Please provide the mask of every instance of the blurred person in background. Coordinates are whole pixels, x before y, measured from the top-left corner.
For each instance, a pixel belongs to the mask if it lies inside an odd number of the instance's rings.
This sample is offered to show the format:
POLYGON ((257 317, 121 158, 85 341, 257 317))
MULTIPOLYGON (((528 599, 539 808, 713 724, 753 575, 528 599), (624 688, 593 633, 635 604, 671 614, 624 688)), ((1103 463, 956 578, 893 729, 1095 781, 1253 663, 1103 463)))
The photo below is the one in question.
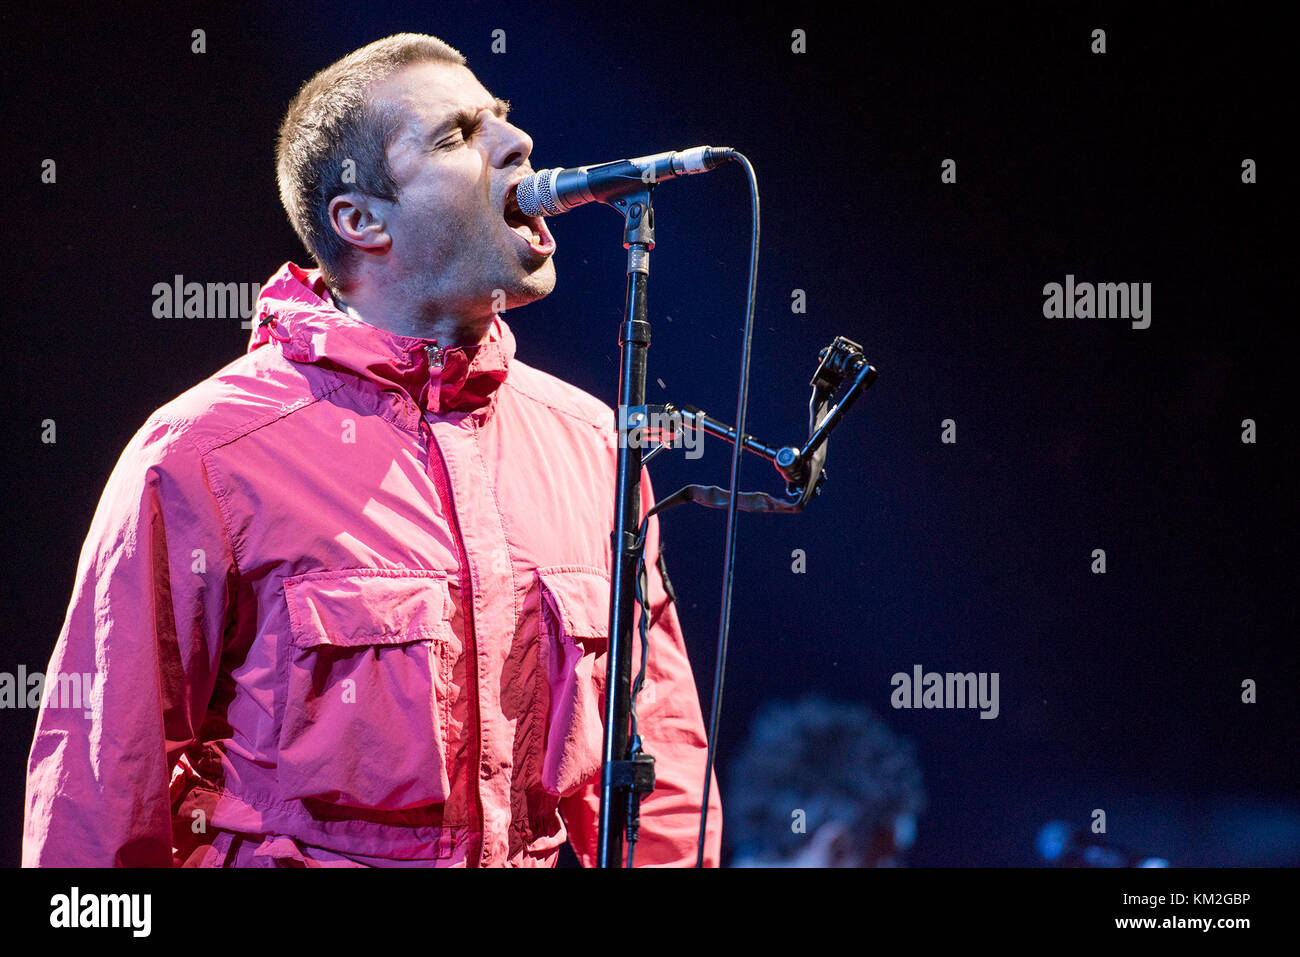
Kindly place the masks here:
POLYGON ((738 756, 729 764, 724 803, 728 829, 724 836, 733 850, 730 867, 900 867, 915 838, 917 820, 927 803, 912 742, 895 734, 866 707, 809 695, 795 702, 770 702, 760 711, 738 756))

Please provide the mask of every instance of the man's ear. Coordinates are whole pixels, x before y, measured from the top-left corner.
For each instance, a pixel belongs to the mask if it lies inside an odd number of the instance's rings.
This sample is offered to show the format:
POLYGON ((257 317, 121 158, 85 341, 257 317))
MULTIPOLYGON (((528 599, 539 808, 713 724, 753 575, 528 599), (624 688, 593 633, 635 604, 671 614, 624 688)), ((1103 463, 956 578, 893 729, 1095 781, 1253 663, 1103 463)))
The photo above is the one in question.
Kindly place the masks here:
POLYGON ((385 203, 373 197, 355 192, 339 194, 330 200, 328 208, 330 226, 345 242, 365 252, 386 252, 392 243, 392 235, 388 232, 385 216, 385 203))

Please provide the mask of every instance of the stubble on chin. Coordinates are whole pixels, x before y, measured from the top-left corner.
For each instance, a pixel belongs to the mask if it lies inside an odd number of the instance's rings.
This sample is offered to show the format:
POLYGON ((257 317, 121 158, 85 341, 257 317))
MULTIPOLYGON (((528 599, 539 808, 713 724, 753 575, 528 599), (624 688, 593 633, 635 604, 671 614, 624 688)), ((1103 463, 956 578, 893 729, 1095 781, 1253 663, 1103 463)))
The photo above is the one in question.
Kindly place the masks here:
POLYGON ((557 275, 553 259, 548 257, 543 263, 523 276, 512 293, 507 293, 507 305, 512 309, 541 299, 548 295, 555 289, 557 282, 557 275))

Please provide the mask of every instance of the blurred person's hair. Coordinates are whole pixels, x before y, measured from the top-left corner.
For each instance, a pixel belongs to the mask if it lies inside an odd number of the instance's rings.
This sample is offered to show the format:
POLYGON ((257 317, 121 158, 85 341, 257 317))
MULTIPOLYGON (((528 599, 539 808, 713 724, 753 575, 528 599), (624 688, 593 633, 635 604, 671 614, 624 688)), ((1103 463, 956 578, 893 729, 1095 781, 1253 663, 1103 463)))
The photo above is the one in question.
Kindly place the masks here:
POLYGON ((826 825, 839 826, 854 844, 853 853, 868 861, 873 855, 872 846, 880 834, 893 835, 900 822, 910 827, 927 803, 912 742, 892 732, 869 708, 810 695, 795 702, 772 701, 761 709, 739 754, 726 767, 724 834, 737 857, 752 861, 790 860, 808 847, 810 838, 826 825), (804 812, 804 833, 795 830, 796 811, 804 812))

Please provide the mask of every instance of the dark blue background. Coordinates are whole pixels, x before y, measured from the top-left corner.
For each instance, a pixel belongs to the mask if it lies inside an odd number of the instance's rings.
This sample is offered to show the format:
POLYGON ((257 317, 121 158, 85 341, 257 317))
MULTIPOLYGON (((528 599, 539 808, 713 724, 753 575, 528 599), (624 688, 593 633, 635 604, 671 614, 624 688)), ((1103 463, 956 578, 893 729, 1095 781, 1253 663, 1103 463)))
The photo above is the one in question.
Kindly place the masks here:
MULTIPOLYGON (((1106 808, 1111 838, 1187 864, 1298 864, 1294 405, 1287 402, 1294 263, 1281 131, 1294 123, 1286 32, 1265 13, 1237 4, 1136 14, 1124 5, 916 6, 835 16, 779 6, 462 4, 323 4, 65 7, 3 17, 8 230, 2 308, 7 370, 5 635, 0 670, 44 670, 69 598, 79 548, 116 455, 152 410, 239 355, 248 337, 236 320, 153 319, 151 286, 171 280, 262 282, 285 260, 308 261, 278 205, 273 136, 290 97, 312 73, 359 46, 396 31, 432 32, 453 44, 535 141, 533 166, 577 165, 705 143, 739 147, 757 168, 764 209, 749 430, 773 443, 802 439, 816 351, 839 333, 862 343, 881 376, 832 440, 827 493, 802 517, 742 517, 720 768, 762 701, 815 690, 868 704, 917 743, 930 798, 913 859, 919 865, 1031 864, 1036 826, 1056 816, 1085 825, 1092 808, 1106 808), (920 663, 928 670, 999 672, 1002 712, 890 710, 890 676, 920 663), (1134 331, 1125 320, 1044 319, 1042 287, 1070 273, 1082 280, 1152 283, 1152 327, 1134 331), (1259 703, 1239 703, 1242 678, 1259 682, 1259 703), (1240 183, 1242 158, 1259 162, 1259 184, 1240 183), (1088 52, 1093 28, 1107 29, 1108 53, 1088 52), (1258 444, 1240 443, 1241 419, 1257 420, 1258 444), (58 184, 40 184, 40 163, 57 159, 58 184), (1092 549, 1107 550, 1107 574, 1090 574, 1092 549), (39 442, 44 418, 57 420, 58 444, 39 442), (190 53, 191 29, 206 29, 207 53, 190 53), (807 30, 807 54, 791 53, 791 29, 807 30), (957 160, 957 184, 940 183, 940 162, 957 160), (957 420, 958 444, 940 444, 945 418, 957 420), (807 291, 807 314, 790 312, 793 288, 807 291), (506 29, 506 54, 489 52, 495 28, 506 29), (791 573, 792 550, 805 550, 807 573, 791 573)), ((740 359, 750 213, 744 178, 737 167, 658 189, 651 294, 650 400, 694 404, 732 421, 740 359)), ((619 217, 596 207, 554 220, 559 286, 548 299, 508 315, 521 357, 613 403, 624 280, 619 217)), ((712 682, 725 514, 683 507, 662 519, 666 554, 706 711, 712 682)), ((23 774, 35 713, 0 713, 0 863, 19 859, 23 774)), ((700 461, 664 455, 651 468, 660 496, 689 481, 726 485, 730 448, 708 441, 700 461)), ((745 488, 778 491, 772 467, 751 457, 741 473, 745 488)))

